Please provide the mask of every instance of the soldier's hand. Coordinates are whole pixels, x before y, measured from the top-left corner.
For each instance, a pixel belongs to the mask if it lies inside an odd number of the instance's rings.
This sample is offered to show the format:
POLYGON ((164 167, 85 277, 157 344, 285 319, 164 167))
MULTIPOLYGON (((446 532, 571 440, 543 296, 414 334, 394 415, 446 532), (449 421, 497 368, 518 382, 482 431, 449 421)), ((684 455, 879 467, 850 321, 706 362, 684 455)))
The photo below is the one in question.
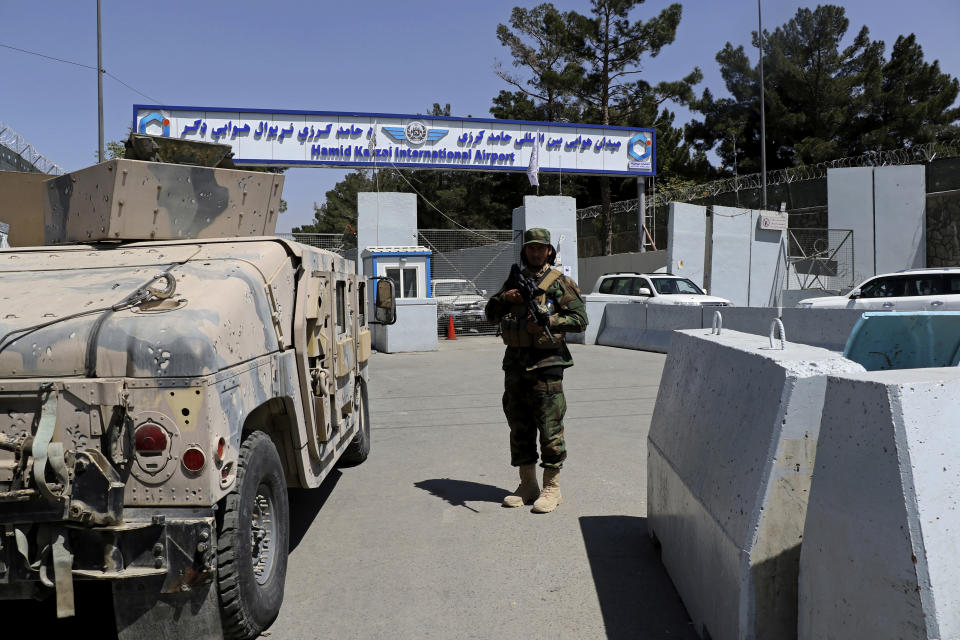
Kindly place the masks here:
POLYGON ((513 289, 506 291, 503 295, 504 299, 511 304, 522 304, 523 300, 522 296, 517 289, 513 289))

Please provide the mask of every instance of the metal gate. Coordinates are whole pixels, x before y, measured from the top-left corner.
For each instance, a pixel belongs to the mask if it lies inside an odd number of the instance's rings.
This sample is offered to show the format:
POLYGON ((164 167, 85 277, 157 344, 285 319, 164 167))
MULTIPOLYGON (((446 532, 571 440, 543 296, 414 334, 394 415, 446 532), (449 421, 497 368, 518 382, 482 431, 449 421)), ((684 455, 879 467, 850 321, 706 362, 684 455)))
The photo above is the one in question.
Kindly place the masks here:
POLYGON ((493 335, 497 326, 486 321, 483 312, 487 299, 498 290, 508 275, 511 265, 519 261, 519 249, 518 234, 511 230, 497 230, 434 229, 419 231, 419 243, 431 250, 431 296, 437 299, 437 329, 439 335, 446 335, 451 318, 458 335, 493 335))
POLYGON ((853 235, 853 230, 825 229, 790 229, 788 233, 788 258, 787 289, 819 289, 838 292, 855 286, 853 235))

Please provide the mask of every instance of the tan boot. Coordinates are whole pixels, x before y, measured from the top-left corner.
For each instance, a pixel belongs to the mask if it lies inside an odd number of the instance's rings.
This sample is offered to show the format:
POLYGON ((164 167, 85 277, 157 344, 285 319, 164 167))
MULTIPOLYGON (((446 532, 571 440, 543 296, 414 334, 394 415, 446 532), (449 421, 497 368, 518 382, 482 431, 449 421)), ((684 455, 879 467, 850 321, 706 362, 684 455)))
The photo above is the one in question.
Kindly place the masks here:
POLYGON ((520 484, 514 493, 505 497, 502 503, 504 507, 519 507, 525 504, 531 504, 538 498, 539 492, 539 488, 536 475, 536 464, 528 464, 519 466, 520 484))
POLYGON ((544 468, 543 477, 543 488, 538 498, 534 503, 532 511, 536 513, 548 513, 554 510, 562 501, 562 497, 558 483, 559 469, 551 468, 544 468))

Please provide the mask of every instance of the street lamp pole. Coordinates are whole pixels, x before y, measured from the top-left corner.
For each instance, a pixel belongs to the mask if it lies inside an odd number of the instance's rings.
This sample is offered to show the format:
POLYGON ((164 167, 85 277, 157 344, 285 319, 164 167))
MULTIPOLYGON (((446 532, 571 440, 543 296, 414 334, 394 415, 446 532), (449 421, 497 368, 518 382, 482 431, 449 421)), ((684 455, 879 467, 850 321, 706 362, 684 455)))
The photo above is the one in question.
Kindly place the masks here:
POLYGON ((98 91, 98 162, 102 162, 105 160, 104 145, 103 106, 102 75, 103 75, 102 60, 101 16, 101 1, 97 0, 97 69, 98 91))
POLYGON ((762 184, 762 209, 767 211, 767 185, 766 162, 765 125, 764 86, 764 77, 763 54, 764 56, 761 4, 761 0, 758 0, 758 23, 759 25, 758 34, 760 65, 760 108, 761 130, 761 162, 762 184))

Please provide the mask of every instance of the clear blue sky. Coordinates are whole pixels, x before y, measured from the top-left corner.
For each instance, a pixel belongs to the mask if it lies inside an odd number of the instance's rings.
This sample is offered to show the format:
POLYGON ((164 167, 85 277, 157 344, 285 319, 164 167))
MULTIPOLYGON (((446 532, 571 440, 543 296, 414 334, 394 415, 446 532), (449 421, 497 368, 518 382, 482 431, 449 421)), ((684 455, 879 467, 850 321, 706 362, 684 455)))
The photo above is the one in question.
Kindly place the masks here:
MULTIPOLYGON (((109 77, 104 78, 104 117, 106 141, 125 138, 135 102, 212 107, 423 113, 435 102, 451 104, 453 116, 487 117, 492 98, 506 85, 493 73, 496 59, 509 64, 509 54, 495 39, 496 24, 507 21, 516 0, 386 2, 381 0, 347 2, 220 0, 102 0, 103 67, 144 96, 109 77)), ((49 159, 70 171, 94 163, 97 144, 96 71, 0 47, 0 120, 13 127, 49 159)), ((714 57, 727 41, 749 47, 750 32, 757 27, 757 0, 686 0, 676 42, 645 66, 650 82, 678 78, 699 65, 706 75, 697 92, 708 86, 717 95, 725 92, 714 57)), ((96 0, 51 1, 0 0, 0 43, 96 68, 96 0)), ((928 61, 940 60, 941 70, 960 77, 960 0, 842 0, 851 23, 848 38, 864 25, 890 49, 898 34, 916 33, 928 61)), ((280 219, 278 232, 312 221, 314 201, 319 202, 345 172, 328 169, 288 170, 284 193, 290 208, 280 219)), ((787 21, 800 6, 814 7, 819 3, 793 0, 763 0, 763 24, 769 31, 787 21)), ((644 20, 669 4, 668 0, 648 0, 635 13, 644 20)), ((589 0, 556 0, 557 8, 589 12, 589 0)))

